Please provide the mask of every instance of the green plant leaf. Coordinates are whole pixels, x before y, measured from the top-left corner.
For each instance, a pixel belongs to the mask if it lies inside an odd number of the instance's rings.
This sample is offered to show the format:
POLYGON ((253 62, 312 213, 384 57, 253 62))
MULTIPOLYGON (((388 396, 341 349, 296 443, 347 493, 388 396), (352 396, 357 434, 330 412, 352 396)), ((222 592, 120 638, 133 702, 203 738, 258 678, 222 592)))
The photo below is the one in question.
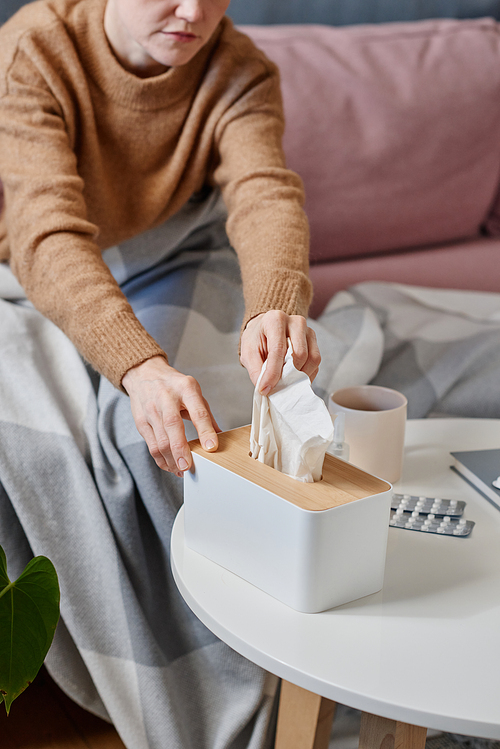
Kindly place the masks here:
POLYGON ((59 605, 60 595, 57 574, 52 562, 44 556, 38 556, 31 560, 17 580, 13 582, 8 579, 6 554, 0 545, 0 698, 2 697, 8 714, 13 700, 20 695, 33 680, 41 667, 52 642, 59 617, 59 605))

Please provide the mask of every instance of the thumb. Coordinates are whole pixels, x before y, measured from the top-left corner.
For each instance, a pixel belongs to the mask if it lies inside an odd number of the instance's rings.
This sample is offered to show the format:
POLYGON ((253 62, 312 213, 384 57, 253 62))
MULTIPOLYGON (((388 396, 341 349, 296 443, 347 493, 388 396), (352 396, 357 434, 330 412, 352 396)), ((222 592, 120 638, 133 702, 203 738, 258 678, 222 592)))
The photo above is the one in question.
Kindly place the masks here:
POLYGON ((248 374, 253 385, 256 387, 262 374, 265 372, 266 366, 266 361, 262 360, 261 356, 257 354, 253 356, 249 356, 247 361, 241 360, 243 365, 247 370, 248 374))

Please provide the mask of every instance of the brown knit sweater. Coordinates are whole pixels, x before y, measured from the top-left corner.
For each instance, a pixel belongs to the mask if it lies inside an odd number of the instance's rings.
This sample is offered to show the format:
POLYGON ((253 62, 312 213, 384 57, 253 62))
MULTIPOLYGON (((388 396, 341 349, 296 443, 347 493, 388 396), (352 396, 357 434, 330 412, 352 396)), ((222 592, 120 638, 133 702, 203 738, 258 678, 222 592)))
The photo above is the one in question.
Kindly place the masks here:
POLYGON ((290 314, 306 314, 312 289, 308 278, 308 226, 302 209, 303 189, 299 177, 286 169, 281 146, 283 119, 277 70, 258 49, 225 18, 207 45, 188 64, 144 80, 123 69, 109 47, 103 27, 105 0, 41 0, 24 7, 0 29, 0 177, 5 189, 5 209, 0 220, 0 260, 7 260, 35 306, 70 337, 86 359, 118 387, 127 369, 163 351, 142 327, 104 262, 100 251, 162 223, 207 183, 220 185, 228 211, 227 232, 240 260, 246 306, 245 321, 265 310, 280 309, 290 314))

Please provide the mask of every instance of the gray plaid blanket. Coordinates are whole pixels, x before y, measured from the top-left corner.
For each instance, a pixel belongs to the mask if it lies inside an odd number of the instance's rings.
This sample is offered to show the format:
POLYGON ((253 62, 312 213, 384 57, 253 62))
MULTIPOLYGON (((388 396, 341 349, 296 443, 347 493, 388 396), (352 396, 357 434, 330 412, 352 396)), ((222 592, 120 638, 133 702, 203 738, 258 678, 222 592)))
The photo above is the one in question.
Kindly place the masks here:
MULTIPOLYGON (((127 398, 88 368, 66 336, 31 306, 6 265, 0 268, 0 543, 6 550, 11 578, 17 575, 33 554, 44 554, 54 561, 61 583, 61 620, 46 664, 55 681, 77 702, 114 724, 129 749, 261 749, 271 744, 277 680, 224 645, 200 623, 181 600, 168 567, 171 524, 182 502, 182 480, 158 470, 134 426, 127 398)), ((344 385, 374 382, 401 389, 408 397, 411 418, 437 413, 499 417, 498 376, 500 361, 500 295, 433 290, 384 284, 362 284, 336 295, 320 319, 309 321, 317 335, 324 359, 314 387, 321 397, 344 385)), ((243 309, 238 264, 224 232, 224 211, 216 193, 188 205, 164 226, 105 252, 104 257, 145 327, 163 345, 175 367, 197 378, 223 430, 250 422, 253 388, 236 354, 243 309)))

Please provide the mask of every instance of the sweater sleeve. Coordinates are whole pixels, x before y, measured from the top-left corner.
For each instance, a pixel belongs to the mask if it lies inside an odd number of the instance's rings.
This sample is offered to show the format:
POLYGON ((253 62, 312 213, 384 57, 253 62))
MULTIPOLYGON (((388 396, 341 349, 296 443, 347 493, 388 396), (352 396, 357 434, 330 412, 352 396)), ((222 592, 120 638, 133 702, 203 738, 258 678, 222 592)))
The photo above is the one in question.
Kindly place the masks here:
POLYGON ((152 356, 165 353, 142 326, 102 258, 96 239, 98 230, 87 218, 83 182, 78 173, 77 160, 71 144, 72 135, 63 117, 59 103, 39 71, 22 52, 18 52, 0 89, 0 173, 5 193, 5 219, 9 240, 11 267, 36 308, 61 328, 95 369, 103 374, 117 387, 121 387, 121 380, 127 370, 152 356))
POLYGON ((246 305, 243 327, 256 314, 278 308, 288 314, 300 314, 306 317, 312 294, 312 286, 308 276, 309 232, 307 219, 302 207, 304 199, 303 185, 299 176, 286 168, 282 145, 284 124, 278 71, 272 66, 237 98, 218 123, 216 133, 219 161, 213 177, 220 186, 228 211, 227 231, 229 238, 239 257, 246 305))

